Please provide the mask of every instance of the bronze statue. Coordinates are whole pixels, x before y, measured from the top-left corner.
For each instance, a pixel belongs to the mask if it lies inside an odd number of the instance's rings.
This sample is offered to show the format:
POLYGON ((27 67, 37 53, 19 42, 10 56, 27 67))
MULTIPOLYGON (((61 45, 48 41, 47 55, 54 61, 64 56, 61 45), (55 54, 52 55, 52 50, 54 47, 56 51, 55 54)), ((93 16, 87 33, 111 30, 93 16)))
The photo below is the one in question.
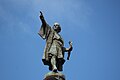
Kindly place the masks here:
POLYGON ((64 46, 64 42, 62 38, 59 33, 61 30, 60 24, 58 23, 54 23, 54 25, 55 26, 51 27, 47 24, 41 11, 40 12, 40 16, 39 16, 42 23, 40 30, 38 34, 44 39, 46 40, 46 45, 44 51, 43 57, 42 60, 44 64, 44 65, 48 65, 49 66, 49 70, 54 71, 52 72, 57 72, 57 70, 60 71, 62 71, 63 68, 62 67, 65 61, 64 58, 64 52, 68 52, 68 56, 67 59, 68 61, 70 56, 70 52, 71 52, 73 47, 72 46, 72 42, 69 42, 70 47, 69 48, 65 48, 64 46))

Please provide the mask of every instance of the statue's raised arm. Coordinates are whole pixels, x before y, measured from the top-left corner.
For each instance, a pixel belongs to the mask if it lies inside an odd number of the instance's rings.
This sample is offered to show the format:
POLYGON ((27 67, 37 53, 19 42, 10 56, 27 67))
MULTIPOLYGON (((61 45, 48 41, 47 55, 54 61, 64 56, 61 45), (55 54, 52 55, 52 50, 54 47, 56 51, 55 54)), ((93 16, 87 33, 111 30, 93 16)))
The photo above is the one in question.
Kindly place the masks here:
POLYGON ((44 18, 43 14, 40 10, 40 16, 39 16, 42 23, 42 25, 46 26, 46 22, 44 18))
POLYGON ((39 17, 42 23, 42 24, 38 33, 43 39, 46 39, 47 38, 49 33, 51 29, 49 25, 47 24, 45 20, 42 12, 40 10, 40 16, 39 17))

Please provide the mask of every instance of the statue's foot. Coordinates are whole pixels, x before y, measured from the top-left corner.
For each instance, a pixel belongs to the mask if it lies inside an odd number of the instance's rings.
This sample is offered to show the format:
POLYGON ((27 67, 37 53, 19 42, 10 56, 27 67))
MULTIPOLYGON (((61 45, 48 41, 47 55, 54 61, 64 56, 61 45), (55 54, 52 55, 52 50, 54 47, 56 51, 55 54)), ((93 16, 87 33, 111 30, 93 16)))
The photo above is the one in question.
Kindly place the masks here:
POLYGON ((55 66, 54 65, 53 72, 57 72, 57 67, 55 66))

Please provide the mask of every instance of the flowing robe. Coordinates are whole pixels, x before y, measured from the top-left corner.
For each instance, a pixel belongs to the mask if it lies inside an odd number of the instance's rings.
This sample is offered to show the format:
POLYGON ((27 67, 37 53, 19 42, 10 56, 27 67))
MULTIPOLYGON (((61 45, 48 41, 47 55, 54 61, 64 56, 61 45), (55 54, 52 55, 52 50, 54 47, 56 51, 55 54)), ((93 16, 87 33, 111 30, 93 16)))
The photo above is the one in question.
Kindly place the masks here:
POLYGON ((44 65, 48 65, 49 66, 49 70, 52 70, 51 61, 50 61, 52 56, 55 56, 56 58, 56 64, 59 71, 62 71, 62 66, 64 63, 65 62, 64 57, 64 49, 63 45, 64 47, 64 42, 60 35, 53 30, 55 29, 51 28, 48 24, 44 25, 46 26, 42 25, 38 34, 44 39, 46 39, 46 45, 44 51, 43 57, 42 60, 44 64, 44 65))

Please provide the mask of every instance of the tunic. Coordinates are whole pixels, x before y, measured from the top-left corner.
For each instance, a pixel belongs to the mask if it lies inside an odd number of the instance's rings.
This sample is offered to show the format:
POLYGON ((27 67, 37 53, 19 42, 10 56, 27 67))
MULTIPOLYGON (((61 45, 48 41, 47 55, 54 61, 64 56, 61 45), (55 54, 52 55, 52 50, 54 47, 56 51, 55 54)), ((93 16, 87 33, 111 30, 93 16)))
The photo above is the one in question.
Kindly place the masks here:
POLYGON ((62 71, 63 70, 58 68, 61 67, 64 63, 65 62, 64 57, 64 49, 63 51, 64 42, 62 38, 59 34, 55 32, 53 28, 51 28, 47 23, 46 26, 44 26, 42 25, 38 34, 44 39, 46 39, 46 46, 45 47, 43 56, 42 60, 44 64, 45 65, 49 65, 49 69, 51 70, 50 66, 51 68, 51 61, 50 63, 51 56, 55 56, 56 57, 56 61, 58 69, 58 70, 62 71))

